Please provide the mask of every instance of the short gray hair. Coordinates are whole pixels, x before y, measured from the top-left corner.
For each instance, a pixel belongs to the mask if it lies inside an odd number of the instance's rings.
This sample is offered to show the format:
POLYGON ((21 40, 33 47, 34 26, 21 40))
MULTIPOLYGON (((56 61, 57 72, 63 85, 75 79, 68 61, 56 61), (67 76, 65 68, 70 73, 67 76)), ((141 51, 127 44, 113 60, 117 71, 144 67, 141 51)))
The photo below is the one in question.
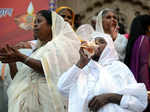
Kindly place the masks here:
POLYGON ((114 12, 112 13, 116 14, 116 11, 113 9, 109 8, 105 8, 104 10, 103 8, 102 17, 103 17, 109 12, 114 12))

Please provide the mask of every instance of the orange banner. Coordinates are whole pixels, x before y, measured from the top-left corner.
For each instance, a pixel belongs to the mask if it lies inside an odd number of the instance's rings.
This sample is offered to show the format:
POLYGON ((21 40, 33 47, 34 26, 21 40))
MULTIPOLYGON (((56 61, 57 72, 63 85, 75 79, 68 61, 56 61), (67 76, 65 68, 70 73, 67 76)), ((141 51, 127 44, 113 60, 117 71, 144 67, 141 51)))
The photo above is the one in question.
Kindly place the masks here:
POLYGON ((49 7, 49 0, 2 0, 0 4, 0 46, 4 45, 8 43, 11 44, 15 44, 21 41, 33 40, 31 39, 33 39, 31 27, 32 27, 32 25, 31 23, 33 19, 32 16, 35 15, 36 12, 42 9, 48 9, 49 7))

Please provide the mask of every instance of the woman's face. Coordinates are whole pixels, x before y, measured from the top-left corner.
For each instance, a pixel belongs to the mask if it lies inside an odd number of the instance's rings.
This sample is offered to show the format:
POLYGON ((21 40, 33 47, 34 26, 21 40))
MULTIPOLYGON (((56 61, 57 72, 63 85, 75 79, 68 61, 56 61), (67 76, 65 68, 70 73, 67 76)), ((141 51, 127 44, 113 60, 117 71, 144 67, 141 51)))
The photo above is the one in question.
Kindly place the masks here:
POLYGON ((95 55, 92 57, 94 60, 98 61, 98 60, 100 56, 107 44, 107 43, 104 38, 100 38, 98 36, 95 40, 95 44, 99 46, 96 51, 95 55))
POLYGON ((68 22, 72 27, 73 16, 69 10, 70 9, 62 9, 58 14, 63 17, 66 22, 68 22))
POLYGON ((47 22, 46 18, 39 13, 38 15, 37 13, 34 23, 34 37, 37 37, 39 40, 44 41, 50 41, 52 39, 51 34, 52 34, 51 27, 47 22))
POLYGON ((105 33, 107 33, 111 32, 111 30, 116 28, 117 24, 117 18, 115 14, 111 11, 109 11, 103 16, 102 20, 103 28, 105 33))

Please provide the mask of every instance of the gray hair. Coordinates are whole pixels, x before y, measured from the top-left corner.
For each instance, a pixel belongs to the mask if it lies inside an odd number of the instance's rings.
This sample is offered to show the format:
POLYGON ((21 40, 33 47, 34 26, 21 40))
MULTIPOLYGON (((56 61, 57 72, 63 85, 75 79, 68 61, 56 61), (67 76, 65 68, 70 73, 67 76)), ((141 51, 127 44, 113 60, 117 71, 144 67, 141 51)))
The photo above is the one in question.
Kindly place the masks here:
POLYGON ((109 8, 105 8, 104 10, 103 8, 102 17, 103 17, 109 12, 114 12, 112 13, 116 14, 116 11, 113 9, 109 8))

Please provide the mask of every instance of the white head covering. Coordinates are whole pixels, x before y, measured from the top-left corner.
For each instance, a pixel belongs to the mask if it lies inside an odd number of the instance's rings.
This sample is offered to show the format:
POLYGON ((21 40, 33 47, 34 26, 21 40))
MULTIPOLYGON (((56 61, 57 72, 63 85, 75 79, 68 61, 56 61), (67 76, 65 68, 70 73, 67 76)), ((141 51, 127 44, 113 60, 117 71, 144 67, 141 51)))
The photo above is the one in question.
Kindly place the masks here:
POLYGON ((94 39, 97 38, 104 38, 104 40, 105 40, 107 44, 102 53, 99 59, 98 63, 102 65, 106 65, 111 63, 112 61, 117 60, 118 60, 118 56, 116 51, 114 47, 114 44, 111 37, 107 34, 102 33, 98 32, 94 32, 92 35, 92 36, 94 39))
MULTIPOLYGON (((144 84, 137 84, 132 73, 128 68, 127 66, 120 62, 115 60, 119 59, 118 58, 116 51, 115 51, 113 42, 110 36, 106 34, 97 32, 94 32, 92 35, 95 40, 96 37, 100 38, 104 38, 107 43, 107 44, 102 53, 99 59, 98 64, 91 60, 83 69, 84 72, 77 72, 78 76, 78 78, 76 84, 70 89, 69 104, 70 102, 69 108, 70 112, 89 112, 88 107, 88 105, 92 98, 99 95, 110 93, 115 93, 123 95, 123 98, 121 99, 121 103, 118 107, 112 103, 108 103, 110 104, 104 106, 97 111, 98 112, 123 112, 136 111, 140 110, 142 112, 147 105, 147 96, 146 89, 144 84), (135 103, 134 107, 129 105, 131 103, 135 103), (133 100, 131 101, 132 96, 133 100), (109 66, 104 66, 107 65, 109 66), (136 108, 135 110, 133 109, 136 108)), ((71 69, 66 76, 75 75, 71 70, 73 69, 71 69)), ((66 85, 64 84, 67 88, 68 86, 66 81, 66 85)))
POLYGON ((78 28, 76 32, 78 36, 79 36, 81 40, 90 41, 92 39, 91 35, 94 31, 93 27, 89 24, 84 24, 82 25, 78 28))
MULTIPOLYGON (((41 59, 44 71, 47 81, 49 87, 51 91, 52 96, 55 98, 54 101, 56 106, 60 105, 64 103, 59 96, 59 93, 57 89, 57 82, 60 76, 64 72, 79 60, 79 56, 80 42, 77 35, 76 34, 68 22, 65 22, 63 18, 56 13, 54 11, 52 14, 53 19, 52 17, 53 25, 52 24, 53 35, 53 40, 46 44, 45 48, 49 50, 46 51, 48 52, 43 55, 42 59, 41 59)), ((55 112, 57 112, 56 109, 55 112)), ((59 111, 61 111, 60 109, 59 111)))
MULTIPOLYGON (((53 37, 51 41, 47 43, 45 47, 48 49, 48 52, 44 54, 41 61, 42 61, 43 66, 45 67, 45 59, 48 64, 49 65, 46 65, 50 70, 49 69, 50 74, 54 74, 56 76, 59 76, 70 67, 78 61, 79 57, 80 42, 77 35, 76 34, 68 22, 65 22, 63 18, 56 13, 54 12, 52 12, 52 25, 53 37), (55 63, 55 66, 52 65, 55 63), (70 52, 71 51, 73 52, 70 52)), ((45 70, 45 68, 43 69, 45 70)), ((56 77, 58 78, 60 77, 56 77)))
POLYGON ((103 27, 102 20, 102 16, 103 12, 108 10, 109 11, 114 11, 112 9, 106 8, 102 10, 101 10, 98 15, 96 21, 96 31, 103 33, 105 33, 103 27))

